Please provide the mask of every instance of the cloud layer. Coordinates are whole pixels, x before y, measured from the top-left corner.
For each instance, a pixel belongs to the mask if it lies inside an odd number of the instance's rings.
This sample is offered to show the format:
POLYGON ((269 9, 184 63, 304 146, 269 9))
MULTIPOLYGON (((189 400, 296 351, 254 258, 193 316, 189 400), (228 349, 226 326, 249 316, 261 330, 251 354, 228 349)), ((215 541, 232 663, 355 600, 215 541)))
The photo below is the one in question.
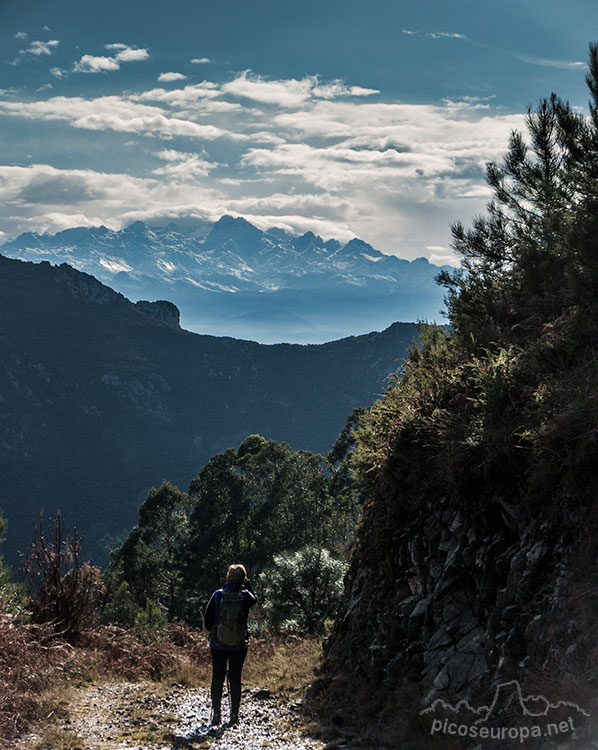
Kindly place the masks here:
MULTIPOLYGON (((310 230, 343 240, 357 235, 381 249, 407 257, 428 256, 443 263, 451 259, 448 243, 450 223, 460 217, 466 221, 483 208, 488 196, 482 176, 485 162, 502 157, 511 130, 523 126, 523 117, 494 111, 491 97, 481 100, 474 97, 431 105, 383 101, 379 91, 336 80, 326 81, 315 76, 273 80, 245 71, 225 81, 185 82, 188 76, 174 71, 160 74, 158 81, 172 85, 93 97, 55 96, 33 100, 11 96, 0 97, 0 117, 7 124, 28 121, 43 131, 51 123, 64 126, 83 143, 98 131, 114 139, 114 152, 106 152, 105 167, 99 171, 83 164, 77 169, 45 163, 0 166, 0 191, 4 230, 8 236, 26 230, 55 231, 69 226, 103 224, 118 227, 137 219, 154 221, 194 216, 215 219, 224 213, 241 214, 261 227, 280 226, 297 233, 310 230)), ((115 43, 106 45, 107 56, 82 55, 74 68, 79 72, 110 74, 124 63, 149 59, 149 51, 115 43)), ((190 62, 207 64, 208 58, 197 58, 190 62)))

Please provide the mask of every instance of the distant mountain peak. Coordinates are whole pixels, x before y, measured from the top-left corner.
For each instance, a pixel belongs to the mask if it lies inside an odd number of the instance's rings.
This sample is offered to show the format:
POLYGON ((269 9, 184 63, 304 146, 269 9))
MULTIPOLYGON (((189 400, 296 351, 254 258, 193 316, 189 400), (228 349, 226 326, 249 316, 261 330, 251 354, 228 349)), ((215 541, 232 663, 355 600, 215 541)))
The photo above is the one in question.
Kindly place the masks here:
POLYGON ((345 259, 349 257, 362 257, 364 253, 372 256, 383 255, 379 251, 375 250, 371 245, 357 238, 354 238, 338 248, 333 255, 336 257, 345 259))
POLYGON ((148 226, 142 221, 138 220, 127 226, 123 231, 128 233, 135 234, 141 234, 148 231, 148 226))
POLYGON ((242 217, 234 217, 230 215, 224 215, 215 223, 206 238, 205 242, 208 243, 220 241, 224 238, 228 238, 237 241, 242 241, 244 248, 248 250, 252 243, 258 243, 264 233, 242 217))
POLYGON ((443 295, 435 280, 439 269, 424 259, 409 261, 382 253, 358 237, 344 243, 324 238, 310 230, 298 235, 277 227, 264 232, 243 217, 224 214, 216 223, 194 217, 154 226, 139 220, 120 230, 97 227, 77 227, 51 235, 39 235, 30 232, 0 246, 0 254, 26 261, 48 261, 54 265, 66 262, 108 284, 132 300, 170 299, 180 308, 183 327, 200 332, 255 338, 270 344, 282 340, 311 344, 386 327, 395 321, 442 320, 443 295), (289 322, 302 320, 301 326, 289 322), (257 321, 253 329, 248 321, 257 321))

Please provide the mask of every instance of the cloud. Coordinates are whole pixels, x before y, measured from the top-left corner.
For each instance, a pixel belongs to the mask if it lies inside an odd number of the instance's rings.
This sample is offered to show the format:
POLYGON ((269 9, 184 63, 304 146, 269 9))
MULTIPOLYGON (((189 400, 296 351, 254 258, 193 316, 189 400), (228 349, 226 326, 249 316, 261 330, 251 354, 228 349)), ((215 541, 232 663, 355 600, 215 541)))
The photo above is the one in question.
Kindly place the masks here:
POLYGON ((52 75, 58 78, 62 78, 66 75, 66 71, 58 67, 51 67, 49 71, 52 75))
POLYGON ((380 92, 378 90, 346 85, 341 80, 335 80, 325 84, 320 83, 316 76, 307 76, 300 80, 295 79, 281 80, 268 80, 249 71, 245 71, 232 81, 224 84, 221 89, 222 93, 238 97, 250 99, 263 104, 273 104, 287 108, 299 107, 312 98, 332 99, 341 96, 369 96, 380 92))
POLYGON ((443 246, 429 245, 424 248, 427 252, 427 256, 430 262, 436 265, 451 265, 458 268, 462 260, 449 248, 443 246))
POLYGON ((0 202, 5 207, 4 228, 15 227, 15 218, 10 213, 18 204, 20 232, 29 229, 40 232, 55 232, 72 226, 97 226, 103 223, 118 229, 138 219, 146 219, 157 215, 174 217, 182 215, 216 219, 225 212, 225 205, 216 191, 154 178, 140 178, 121 173, 105 173, 88 170, 61 170, 45 164, 37 164, 27 167, 0 166, 0 202))
POLYGON ((137 103, 118 96, 107 96, 89 100, 78 97, 53 97, 45 101, 31 102, 16 102, 0 101, 0 113, 37 120, 64 120, 74 127, 89 130, 108 130, 166 137, 182 136, 195 137, 207 140, 225 137, 235 137, 235 134, 212 125, 201 125, 188 120, 168 115, 162 108, 137 103))
POLYGON ((86 54, 82 56, 79 62, 75 63, 74 70, 76 72, 91 73, 96 73, 119 70, 120 68, 119 62, 115 58, 102 56, 94 56, 86 54))
POLYGON ((28 36, 26 32, 17 32, 14 34, 14 38, 16 39, 23 40, 27 39, 28 36))
POLYGON ((195 153, 190 153, 182 152, 171 149, 155 152, 155 156, 168 163, 166 165, 152 170, 152 174, 166 176, 171 180, 179 182, 192 181, 199 177, 203 177, 221 165, 217 162, 211 162, 205 158, 205 151, 202 155, 195 153))
POLYGON ((427 39, 431 39, 435 40, 444 38, 470 42, 476 44, 467 36, 461 33, 446 31, 422 32, 417 30, 401 29, 402 34, 410 36, 418 36, 427 39))
MULTIPOLYGON (((53 40, 45 41, 35 40, 37 41, 32 41, 26 49, 19 50, 18 55, 10 64, 14 66, 19 64, 25 57, 29 56, 38 57, 51 55, 55 49, 59 44, 59 40, 53 40)), ((18 32, 15 38, 25 39, 27 35, 23 32, 18 32)))
POLYGON ((222 92, 237 97, 247 98, 264 104, 275 104, 285 107, 293 107, 300 106, 309 99, 311 86, 307 78, 302 81, 292 80, 269 81, 259 76, 254 76, 249 71, 245 71, 234 80, 223 85, 222 92))
POLYGON ((538 66, 559 69, 564 69, 577 70, 586 68, 586 63, 581 61, 563 61, 516 54, 514 57, 519 60, 526 63, 538 66))
POLYGON ((218 85, 212 82, 206 81, 198 84, 190 84, 181 89, 169 89, 159 88, 153 89, 137 94, 133 94, 128 97, 133 101, 145 102, 148 101, 159 102, 171 106, 182 107, 194 105, 199 101, 204 99, 218 97, 220 93, 218 85))
MULTIPOLYGON (((222 84, 211 81, 94 98, 56 96, 40 101, 14 101, 14 95, 0 100, 0 116, 36 120, 42 130, 44 121, 61 121, 81 131, 108 131, 128 134, 128 147, 106 154, 106 162, 118 175, 81 170, 58 170, 47 164, 8 173, 0 166, 0 215, 4 232, 63 226, 71 213, 74 227, 83 214, 87 221, 119 226, 137 219, 201 215, 216 218, 225 213, 237 213, 263 227, 278 225, 293 231, 314 231, 341 239, 357 235, 379 248, 413 258, 429 252, 440 260, 450 243, 450 223, 482 212, 490 194, 483 177, 486 161, 502 159, 512 129, 524 129, 525 115, 507 115, 493 107, 491 98, 466 97, 433 105, 380 101, 372 89, 361 89, 342 81, 328 81, 318 78, 268 80, 247 71, 222 84), (168 146, 148 147, 147 137, 168 139, 168 146)), ((87 143, 85 132, 75 135, 81 144, 87 143)), ((125 48, 118 44, 111 59, 125 48)))
POLYGON ((464 40, 469 41, 468 37, 462 34, 453 32, 432 32, 426 35, 429 38, 435 39, 444 38, 448 38, 460 40, 464 40))
POLYGON ((51 40, 46 42, 40 41, 35 41, 31 42, 30 46, 25 50, 25 54, 31 54, 37 56, 47 55, 51 55, 53 51, 59 44, 59 40, 51 40))
POLYGON ((146 49, 134 48, 126 48, 116 54, 116 60, 120 62, 124 62, 141 61, 149 59, 150 55, 146 49))
POLYGON ((158 77, 158 82, 171 82, 183 80, 187 79, 186 75, 176 72, 167 72, 165 73, 161 73, 158 77))
POLYGON ((204 57, 200 58, 194 58, 189 61, 193 64, 207 64, 214 63, 214 60, 210 58, 204 57))
POLYGON ((90 73, 98 73, 115 71, 120 69, 121 63, 147 60, 150 56, 146 49, 138 48, 132 48, 121 43, 105 44, 105 48, 113 51, 118 50, 117 54, 111 57, 103 56, 95 56, 87 54, 83 55, 79 61, 74 64, 73 72, 90 73))
POLYGON ((369 96, 380 93, 379 90, 360 87, 358 86, 347 86, 341 81, 337 80, 327 84, 319 85, 314 85, 311 90, 314 97, 325 99, 332 99, 341 96, 355 96, 360 97, 365 96, 369 96))

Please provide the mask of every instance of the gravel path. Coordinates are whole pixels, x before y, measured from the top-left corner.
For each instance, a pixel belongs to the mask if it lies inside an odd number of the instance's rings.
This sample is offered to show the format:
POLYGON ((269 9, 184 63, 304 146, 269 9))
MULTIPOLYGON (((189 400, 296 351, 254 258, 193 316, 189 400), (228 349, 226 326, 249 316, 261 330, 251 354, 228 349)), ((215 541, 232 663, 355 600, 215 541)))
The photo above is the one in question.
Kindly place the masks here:
MULTIPOLYGON (((167 748, 186 750, 209 748, 217 750, 322 750, 324 742, 307 737, 302 731, 303 718, 298 711, 299 704, 284 702, 265 691, 247 690, 243 692, 239 724, 235 726, 224 724, 218 727, 210 727, 210 704, 208 690, 204 688, 165 687, 151 683, 113 683, 82 688, 69 709, 70 720, 62 723, 63 732, 71 732, 82 740, 86 750, 163 750, 167 748)), ((228 707, 226 695, 223 700, 223 719, 227 719, 228 707)))

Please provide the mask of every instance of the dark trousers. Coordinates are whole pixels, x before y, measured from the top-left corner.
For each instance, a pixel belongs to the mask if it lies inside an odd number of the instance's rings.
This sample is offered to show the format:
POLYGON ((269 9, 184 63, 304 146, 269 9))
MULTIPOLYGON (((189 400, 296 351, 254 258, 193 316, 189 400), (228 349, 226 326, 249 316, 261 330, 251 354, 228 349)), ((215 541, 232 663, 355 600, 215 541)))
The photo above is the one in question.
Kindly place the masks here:
POLYGON ((241 696, 241 678, 243 665, 247 652, 247 648, 239 650, 224 650, 211 648, 212 668, 211 697, 213 711, 220 711, 224 680, 226 676, 227 665, 228 664, 231 713, 238 714, 241 696))

